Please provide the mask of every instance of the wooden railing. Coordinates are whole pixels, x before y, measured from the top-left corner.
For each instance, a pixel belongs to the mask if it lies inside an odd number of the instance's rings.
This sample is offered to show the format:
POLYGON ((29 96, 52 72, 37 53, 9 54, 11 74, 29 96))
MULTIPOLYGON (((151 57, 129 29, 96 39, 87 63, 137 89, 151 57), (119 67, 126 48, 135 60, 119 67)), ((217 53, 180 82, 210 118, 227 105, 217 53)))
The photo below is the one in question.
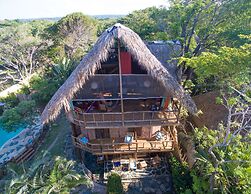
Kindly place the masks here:
POLYGON ((73 116, 74 114, 74 122, 79 125, 90 128, 94 128, 115 127, 119 127, 123 126, 130 127, 142 126, 163 125, 174 125, 178 123, 178 111, 164 111, 166 112, 158 111, 145 111, 123 112, 125 113, 120 112, 116 112, 94 113, 83 113, 74 111, 73 116))
POLYGON ((158 141, 138 140, 131 143, 114 143, 116 142, 105 143, 100 140, 100 143, 93 143, 89 142, 85 144, 81 143, 80 138, 72 136, 74 145, 79 148, 97 155, 110 154, 120 153, 121 154, 125 153, 146 152, 163 152, 172 151, 173 149, 173 139, 169 139, 160 141, 158 141))

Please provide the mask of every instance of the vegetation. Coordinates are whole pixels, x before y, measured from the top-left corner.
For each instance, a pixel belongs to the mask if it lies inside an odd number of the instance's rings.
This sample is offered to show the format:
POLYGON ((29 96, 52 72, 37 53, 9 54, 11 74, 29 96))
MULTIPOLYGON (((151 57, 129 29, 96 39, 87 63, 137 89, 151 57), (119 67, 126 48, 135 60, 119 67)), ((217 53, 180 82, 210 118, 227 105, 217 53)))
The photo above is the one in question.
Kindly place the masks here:
POLYGON ((0 29, 0 39, 1 43, 0 50, 0 66, 2 70, 1 73, 1 84, 8 83, 17 83, 23 81, 27 81, 33 73, 37 71, 42 65, 42 58, 40 53, 48 47, 49 41, 42 39, 41 34, 44 29, 48 24, 50 22, 37 22, 35 21, 30 23, 18 23, 13 26, 11 25, 0 29))
POLYGON ((56 157, 52 162, 40 164, 36 168, 30 169, 24 174, 19 174, 14 170, 10 168, 12 178, 6 186, 6 192, 9 193, 69 193, 71 189, 77 186, 82 184, 86 185, 90 185, 90 184, 83 174, 79 174, 75 168, 75 162, 71 161, 67 161, 66 159, 60 157, 56 157))
POLYGON ((88 51, 89 47, 93 44, 96 38, 97 28, 97 21, 94 19, 84 15, 81 13, 73 13, 62 18, 56 23, 48 28, 47 32, 47 36, 53 41, 53 44, 48 51, 49 56, 57 63, 59 59, 61 60, 66 57, 72 60, 80 60, 83 55, 88 51))
POLYGON ((0 118, 0 122, 6 130, 10 131, 17 130, 17 128, 18 128, 24 125, 31 124, 33 119, 35 115, 34 113, 35 107, 35 101, 31 100, 29 101, 23 101, 19 103, 16 107, 6 110, 0 118))
POLYGON ((223 105, 228 110, 228 114, 226 123, 219 123, 218 130, 211 130, 205 127, 203 128, 195 128, 194 132, 192 135, 196 147, 196 162, 191 170, 185 165, 180 168, 175 161, 172 161, 172 172, 174 179, 174 183, 176 191, 182 193, 242 193, 249 193, 251 184, 251 175, 250 171, 251 161, 250 155, 251 151, 250 143, 251 139, 250 128, 250 101, 249 97, 243 98, 241 100, 240 95, 232 94, 232 97, 226 98, 223 94, 223 98, 217 98, 217 102, 223 105), (175 175, 178 174, 183 175, 180 177, 175 175))
POLYGON ((123 193, 123 186, 121 181, 121 177, 117 174, 116 173, 112 173, 108 178, 107 189, 107 193, 110 194, 119 194, 123 193))

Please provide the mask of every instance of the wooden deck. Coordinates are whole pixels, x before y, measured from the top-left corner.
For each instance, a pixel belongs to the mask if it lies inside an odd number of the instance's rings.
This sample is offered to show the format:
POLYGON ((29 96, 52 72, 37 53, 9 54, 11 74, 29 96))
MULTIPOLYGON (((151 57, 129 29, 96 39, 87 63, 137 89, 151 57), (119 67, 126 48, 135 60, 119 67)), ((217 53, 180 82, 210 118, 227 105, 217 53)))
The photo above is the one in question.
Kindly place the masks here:
POLYGON ((173 138, 169 137, 164 139, 160 141, 143 139, 139 139, 135 140, 131 143, 125 143, 123 138, 111 139, 100 139, 92 140, 86 144, 81 143, 80 138, 80 137, 77 138, 73 137, 73 141, 75 146, 86 151, 90 152, 95 155, 117 154, 141 153, 158 152, 165 152, 172 151, 173 149, 173 138))

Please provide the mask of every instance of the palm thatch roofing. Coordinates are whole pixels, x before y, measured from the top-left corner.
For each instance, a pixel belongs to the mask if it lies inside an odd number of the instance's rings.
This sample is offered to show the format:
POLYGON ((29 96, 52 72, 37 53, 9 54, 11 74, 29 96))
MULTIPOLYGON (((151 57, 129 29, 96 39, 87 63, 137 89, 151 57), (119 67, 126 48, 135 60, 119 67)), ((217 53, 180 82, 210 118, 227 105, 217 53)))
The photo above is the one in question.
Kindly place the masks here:
POLYGON ((173 57, 177 57, 181 50, 181 48, 180 44, 176 43, 176 41, 150 41, 152 42, 147 42, 145 43, 147 47, 151 52, 162 64, 168 71, 168 72, 176 78, 177 78, 177 74, 176 74, 178 70, 176 63, 176 61, 174 61, 170 62, 170 61, 172 58, 173 57))
POLYGON ((97 70, 101 68, 101 63, 106 61, 109 56, 109 52, 113 47, 116 40, 119 40, 127 49, 131 54, 134 59, 137 60, 139 65, 147 71, 149 75, 161 82, 165 87, 168 94, 175 97, 187 108, 190 113, 196 113, 197 109, 195 104, 191 98, 177 81, 161 63, 150 51, 138 35, 130 29, 120 24, 116 24, 104 32, 102 34, 97 41, 90 52, 82 59, 80 63, 65 82, 58 90, 54 95, 46 106, 41 116, 42 123, 47 123, 53 120, 58 116, 64 106, 65 111, 68 112, 70 111, 70 101, 77 92, 83 87, 85 83, 90 77, 94 75, 97 70))

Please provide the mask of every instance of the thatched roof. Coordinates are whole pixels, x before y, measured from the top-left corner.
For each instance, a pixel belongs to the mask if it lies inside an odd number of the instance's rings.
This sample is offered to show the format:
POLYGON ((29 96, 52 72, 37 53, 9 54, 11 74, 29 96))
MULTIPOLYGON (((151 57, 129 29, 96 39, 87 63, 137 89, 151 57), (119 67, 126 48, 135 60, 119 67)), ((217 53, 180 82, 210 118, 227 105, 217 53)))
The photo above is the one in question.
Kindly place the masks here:
POLYGON ((170 60, 174 57, 180 52, 181 48, 180 44, 176 43, 176 41, 154 41, 150 42, 147 42, 145 43, 147 47, 151 52, 161 63, 169 72, 173 77, 177 78, 177 66, 175 62, 175 61, 170 62, 170 60))
POLYGON ((113 47, 117 38, 124 45, 131 54, 136 61, 153 77, 160 81, 165 87, 168 93, 173 96, 180 100, 181 103, 192 113, 196 113, 196 107, 193 101, 189 95, 185 93, 182 87, 176 80, 161 63, 150 51, 138 35, 130 29, 120 24, 116 24, 111 28, 107 30, 101 35, 96 43, 90 52, 84 57, 80 63, 65 82, 58 90, 54 95, 46 106, 42 114, 41 118, 43 123, 46 123, 50 121, 55 119, 59 114, 64 106, 66 112, 70 111, 70 107, 69 102, 73 98, 74 94, 80 90, 84 85, 88 78, 94 75, 97 69, 101 69, 101 63, 105 61, 109 56, 109 52, 113 47))

